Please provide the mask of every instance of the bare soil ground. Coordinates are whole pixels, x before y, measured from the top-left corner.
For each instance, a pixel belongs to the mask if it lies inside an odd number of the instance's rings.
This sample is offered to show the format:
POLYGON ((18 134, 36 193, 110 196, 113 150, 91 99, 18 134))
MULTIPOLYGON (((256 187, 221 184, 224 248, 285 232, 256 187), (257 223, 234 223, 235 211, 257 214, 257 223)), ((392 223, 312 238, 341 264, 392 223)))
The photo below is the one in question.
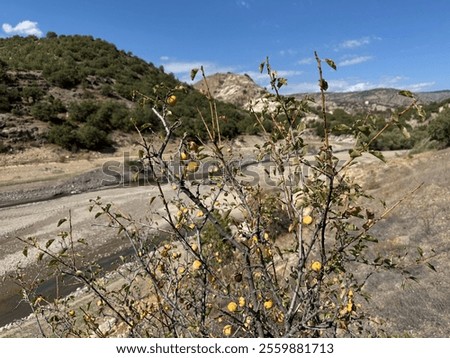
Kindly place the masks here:
MULTIPOLYGON (((354 174, 375 197, 393 204, 419 183, 425 183, 419 191, 408 198, 373 231, 379 237, 383 248, 392 252, 415 251, 418 245, 427 253, 434 249, 436 254, 432 261, 437 273, 425 267, 415 272, 419 279, 418 283, 411 282, 403 289, 398 279, 388 274, 374 275, 369 284, 372 297, 371 306, 374 312, 387 322, 385 327, 388 335, 427 337, 450 337, 450 279, 447 274, 450 264, 448 254, 450 247, 450 187, 449 174, 450 150, 443 151, 422 153, 413 157, 392 152, 387 164, 364 157, 361 164, 354 167, 354 174)), ((77 237, 82 237, 90 241, 93 258, 100 259, 127 249, 126 243, 116 237, 105 235, 104 227, 93 225, 93 214, 88 211, 89 200, 98 196, 112 202, 135 217, 145 219, 145 208, 152 193, 151 187, 125 187, 113 183, 107 189, 101 186, 106 174, 100 168, 107 161, 123 162, 123 155, 85 154, 76 156, 54 149, 35 149, 15 157, 1 156, 0 197, 0 276, 6 278, 15 268, 17 264, 30 265, 21 254, 23 246, 15 237, 37 236, 43 241, 55 235, 58 231, 56 224, 61 217, 66 217, 70 209, 77 237)), ((14 315, 15 302, 10 299, 15 295, 16 286, 7 278, 0 285, 0 307, 4 308, 0 314, 0 326, 9 322, 14 315)), ((32 320, 18 327, 14 324, 0 330, 0 336, 35 336, 37 332, 32 320)), ((252 137, 245 137, 233 143, 234 147, 241 149, 243 155, 251 155, 253 146, 260 139, 252 137)), ((122 148, 119 152, 136 154, 138 147, 131 145, 122 148)), ((345 144, 335 144, 345 149, 345 144)))

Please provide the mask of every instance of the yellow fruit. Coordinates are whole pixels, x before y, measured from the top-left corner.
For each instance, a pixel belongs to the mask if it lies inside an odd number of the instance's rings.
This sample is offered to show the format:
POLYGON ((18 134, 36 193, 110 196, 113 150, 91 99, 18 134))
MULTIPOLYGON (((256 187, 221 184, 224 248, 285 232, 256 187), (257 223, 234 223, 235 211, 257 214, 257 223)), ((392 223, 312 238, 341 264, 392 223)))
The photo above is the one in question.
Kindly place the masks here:
POLYGON ((353 304, 351 298, 348 303, 346 308, 348 313, 352 312, 353 308, 353 304))
POLYGON ((268 310, 270 310, 273 306, 273 301, 271 300, 266 300, 264 303, 264 308, 268 310))
POLYGON ((315 261, 311 264, 311 270, 316 271, 314 272, 319 272, 321 270, 322 266, 321 262, 315 261))
POLYGON ((197 217, 203 217, 204 215, 205 214, 201 211, 198 211, 196 214, 197 217))
POLYGON ((74 317, 75 315, 75 311, 74 310, 70 310, 68 313, 68 314, 70 317, 74 317))
POLYGON ((195 161, 190 161, 187 165, 186 167, 186 171, 190 173, 195 173, 199 168, 199 163, 195 161))
POLYGON ((232 333, 232 326, 230 325, 226 325, 225 327, 224 325, 223 332, 224 336, 228 336, 227 337, 231 335, 232 333))
POLYGON ((308 225, 312 223, 313 219, 310 215, 307 215, 303 216, 302 222, 304 225, 308 225))
POLYGON ((171 95, 167 98, 166 103, 170 106, 174 106, 177 102, 177 97, 175 95, 171 95))
POLYGON ((281 311, 277 316, 277 321, 278 323, 282 323, 284 322, 284 318, 285 318, 283 313, 281 311))
POLYGON ((193 151, 197 152, 199 148, 196 142, 192 141, 190 141, 189 144, 189 149, 193 151))
POLYGON ((246 301, 244 297, 240 297, 239 300, 239 307, 244 307, 246 303, 246 301))
POLYGON ((184 152, 181 152, 180 156, 181 160, 185 160, 189 159, 189 154, 184 152))
POLYGON ((197 260, 195 260, 192 265, 192 268, 195 270, 199 270, 202 266, 202 265, 201 261, 197 260))
POLYGON ((178 270, 178 274, 182 275, 185 271, 185 268, 183 267, 179 267, 178 270))
POLYGON ((227 309, 231 312, 236 312, 238 305, 236 303, 232 301, 233 302, 231 302, 227 305, 227 309))

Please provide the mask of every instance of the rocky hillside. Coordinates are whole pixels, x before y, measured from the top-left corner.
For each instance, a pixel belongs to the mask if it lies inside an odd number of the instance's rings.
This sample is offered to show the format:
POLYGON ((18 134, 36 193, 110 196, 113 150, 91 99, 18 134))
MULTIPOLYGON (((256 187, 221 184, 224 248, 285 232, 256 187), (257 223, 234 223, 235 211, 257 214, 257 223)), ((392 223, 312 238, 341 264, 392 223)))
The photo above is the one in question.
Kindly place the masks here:
MULTIPOLYGON (((70 150, 102 150, 116 146, 110 137, 113 131, 128 132, 135 130, 130 118, 139 126, 146 125, 153 133, 163 129, 161 124, 149 106, 139 106, 136 100, 135 92, 158 97, 162 102, 170 90, 176 88, 176 105, 170 108, 175 117, 183 119, 178 133, 201 136, 206 135, 198 113, 199 108, 206 116, 209 107, 206 97, 192 87, 180 82, 171 74, 166 74, 163 69, 116 48, 113 44, 88 36, 67 36, 50 33, 44 38, 24 37, 0 38, 0 152, 16 151, 31 146, 40 146, 46 143, 53 143, 70 150)), ((241 124, 249 117, 246 112, 230 104, 219 102, 218 107, 227 120, 224 136, 232 137, 245 131, 246 126, 241 124)))
POLYGON ((206 78, 206 82, 203 80, 198 81, 193 87, 203 92, 206 92, 208 86, 213 97, 220 100, 245 108, 248 107, 248 103, 264 96, 267 92, 264 88, 256 84, 250 76, 246 74, 243 75, 231 73, 217 73, 206 78))

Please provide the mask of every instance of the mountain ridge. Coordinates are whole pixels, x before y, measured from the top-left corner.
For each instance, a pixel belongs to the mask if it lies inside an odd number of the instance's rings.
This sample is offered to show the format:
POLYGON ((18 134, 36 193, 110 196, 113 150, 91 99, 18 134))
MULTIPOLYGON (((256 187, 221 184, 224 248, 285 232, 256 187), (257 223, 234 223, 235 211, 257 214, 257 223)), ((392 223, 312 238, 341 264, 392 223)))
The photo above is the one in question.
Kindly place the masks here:
MULTIPOLYGON (((401 89, 389 88, 376 88, 370 90, 346 92, 327 92, 327 102, 330 110, 340 107, 349 112, 355 112, 367 110, 375 110, 382 111, 409 105, 410 99, 400 95, 401 89)), ((262 98, 269 92, 265 88, 259 85, 247 74, 238 74, 229 72, 227 73, 216 73, 206 77, 206 81, 213 97, 221 100, 248 108, 250 103, 262 98)), ((429 104, 433 102, 441 102, 450 99, 450 90, 439 90, 441 91, 419 92, 415 93, 418 99, 420 104, 429 104)), ((316 103, 320 102, 320 93, 317 92, 313 93, 298 93, 286 95, 286 96, 300 99, 307 97, 315 100, 316 103)), ((194 84, 194 88, 201 90, 206 90, 206 85, 203 79, 194 84)))

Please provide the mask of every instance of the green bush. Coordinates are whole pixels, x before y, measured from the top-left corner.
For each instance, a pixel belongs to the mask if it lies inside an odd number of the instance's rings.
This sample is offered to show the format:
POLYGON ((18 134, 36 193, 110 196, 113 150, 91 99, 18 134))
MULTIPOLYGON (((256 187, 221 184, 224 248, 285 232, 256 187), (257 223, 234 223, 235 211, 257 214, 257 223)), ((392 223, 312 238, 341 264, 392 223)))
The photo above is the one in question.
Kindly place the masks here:
POLYGON ((61 119, 59 119, 57 114, 65 112, 65 108, 63 104, 60 100, 50 99, 50 101, 41 101, 33 105, 30 110, 30 114, 37 119, 46 122, 50 122, 59 123, 61 119))
POLYGON ((76 128, 73 124, 67 123, 62 124, 64 125, 55 125, 51 127, 47 135, 47 137, 50 143, 53 143, 66 149, 73 151, 79 150, 79 145, 77 133, 76 128))
POLYGON ((70 89, 75 87, 82 82, 82 77, 78 69, 74 67, 65 66, 61 68, 56 68, 52 66, 48 66, 44 68, 44 74, 49 81, 56 86, 62 88, 66 89, 70 89))
POLYGON ((431 121, 428 127, 428 132, 431 138, 432 139, 438 141, 442 146, 446 147, 450 147, 450 108, 447 108, 438 115, 435 119, 431 121))
POLYGON ((69 118, 74 121, 83 123, 88 121, 91 116, 95 115, 99 108, 99 105, 95 102, 91 100, 87 100, 83 101, 77 102, 72 102, 69 106, 68 113, 69 111, 69 118))
POLYGON ((110 141, 106 132, 91 125, 87 124, 82 126, 77 130, 76 134, 77 144, 79 148, 91 150, 100 150, 111 145, 111 141, 110 141))

